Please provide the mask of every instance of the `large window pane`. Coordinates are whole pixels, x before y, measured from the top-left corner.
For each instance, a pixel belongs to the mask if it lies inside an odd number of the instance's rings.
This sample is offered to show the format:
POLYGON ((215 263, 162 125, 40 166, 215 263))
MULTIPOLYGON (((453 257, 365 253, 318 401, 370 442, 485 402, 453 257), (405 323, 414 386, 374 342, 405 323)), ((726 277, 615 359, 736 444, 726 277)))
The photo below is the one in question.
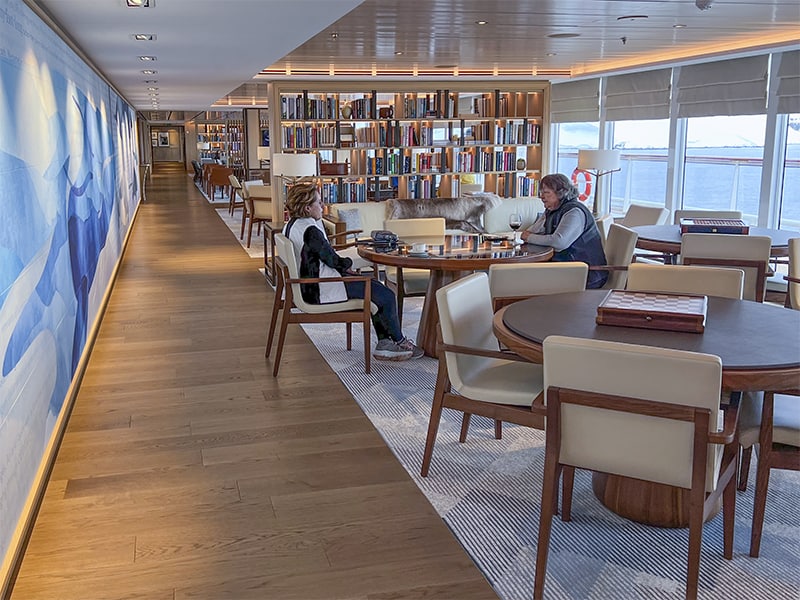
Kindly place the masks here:
POLYGON ((786 140, 786 157, 784 165, 783 182, 781 197, 779 220, 779 228, 800 231, 800 180, 800 114, 790 114, 788 118, 788 124, 786 140))
POLYGON ((724 116, 693 118, 687 119, 687 137, 684 177, 683 209, 741 210, 745 220, 752 224, 756 224, 758 216, 766 118, 763 114, 751 116, 724 116))
POLYGON ((616 216, 624 215, 631 203, 664 207, 666 195, 668 149, 669 141, 669 119, 655 120, 620 121, 614 122, 613 148, 621 151, 621 171, 611 174, 611 213, 616 216))
MULTIPOLYGON (((595 121, 585 123, 563 123, 558 125, 557 172, 562 173, 570 177, 577 166, 579 149, 597 149, 599 144, 599 124, 595 121)), ((593 203, 593 196, 586 200, 587 207, 591 210, 593 203)))

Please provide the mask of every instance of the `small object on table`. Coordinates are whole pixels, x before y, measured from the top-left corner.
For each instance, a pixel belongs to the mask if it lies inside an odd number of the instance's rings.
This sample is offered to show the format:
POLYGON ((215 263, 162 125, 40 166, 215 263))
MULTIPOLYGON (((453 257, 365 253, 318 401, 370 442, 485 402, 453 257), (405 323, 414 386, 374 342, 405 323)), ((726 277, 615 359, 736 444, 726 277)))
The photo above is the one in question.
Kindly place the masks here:
POLYGON ((749 226, 742 219, 722 219, 700 218, 687 218, 680 220, 680 228, 681 234, 688 233, 711 233, 730 234, 749 235, 749 226))
POLYGON ((597 308, 596 324, 695 333, 702 333, 705 328, 707 308, 707 297, 701 295, 611 290, 597 308))

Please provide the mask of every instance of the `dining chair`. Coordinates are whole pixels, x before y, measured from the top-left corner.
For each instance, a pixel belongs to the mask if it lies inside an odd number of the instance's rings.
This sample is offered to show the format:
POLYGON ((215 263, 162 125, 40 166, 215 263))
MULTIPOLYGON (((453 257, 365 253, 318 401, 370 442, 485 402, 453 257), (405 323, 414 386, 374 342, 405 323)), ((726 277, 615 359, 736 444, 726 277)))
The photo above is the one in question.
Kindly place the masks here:
POLYGON ((688 233, 681 236, 681 264, 732 268, 744 270, 745 275, 743 295, 744 300, 763 302, 772 240, 766 236, 688 233))
POLYGON ((225 167, 220 165, 215 165, 210 171, 208 182, 208 199, 213 202, 216 197, 217 188, 221 190, 221 196, 224 196, 224 192, 230 185, 229 176, 233 174, 233 169, 229 167, 225 167))
POLYGON ((788 244, 788 275, 783 277, 787 282, 787 288, 785 306, 796 310, 800 310, 800 238, 790 238, 788 244))
POLYGON ((289 323, 346 323, 346 349, 352 350, 352 323, 361 323, 363 328, 365 373, 369 375, 371 371, 370 356, 370 333, 371 313, 376 312, 377 308, 371 301, 371 288, 368 276, 349 276, 345 278, 299 278, 299 258, 292 242, 282 232, 275 235, 276 262, 278 277, 276 283, 275 297, 267 337, 265 356, 269 358, 279 314, 281 315, 275 358, 273 364, 273 377, 278 375, 287 329, 289 323), (365 299, 350 299, 342 302, 319 304, 310 304, 304 301, 299 284, 342 281, 365 281, 365 299))
POLYGON ((604 215, 596 218, 595 221, 601 236, 601 240, 604 248, 605 246, 611 224, 613 224, 614 220, 613 216, 609 213, 604 215))
POLYGON ((261 223, 272 221, 272 209, 271 186, 257 184, 248 186, 248 194, 244 200, 246 207, 246 218, 248 221, 248 230, 246 246, 249 248, 251 244, 252 232, 254 225, 258 224, 257 234, 261 234, 261 223))
MULTIPOLYGON (((448 408, 493 419, 496 423, 504 421, 539 429, 543 429, 543 409, 533 410, 534 399, 542 392, 542 367, 525 361, 515 354, 501 350, 492 330, 493 311, 487 274, 480 272, 465 277, 437 290, 436 297, 439 312, 441 336, 437 377, 421 470, 423 478, 428 474, 443 408, 448 408)), ((466 439, 465 424, 462 420, 461 443, 466 439)))
POLYGON ((627 227, 615 223, 610 225, 605 247, 606 265, 589 266, 589 270, 605 270, 609 272, 608 279, 601 289, 624 289, 627 279, 627 270, 632 261, 638 238, 638 234, 627 227))
POLYGON ((582 262, 548 262, 546 263, 520 263, 494 264, 490 265, 488 274, 490 291, 494 311, 519 300, 540 295, 581 291, 585 290, 588 265, 582 262))
POLYGON ((661 265, 637 263, 630 264, 628 271, 627 290, 638 291, 654 291, 715 296, 741 300, 743 291, 744 277, 744 271, 740 269, 690 266, 682 265, 661 265))
POLYGON ((722 364, 719 357, 707 354, 589 339, 549 336, 543 343, 546 420, 546 437, 543 484, 533 598, 542 599, 545 585, 548 554, 559 471, 563 471, 562 521, 570 521, 574 472, 576 468, 643 480, 689 490, 689 539, 686 598, 697 598, 703 523, 705 517, 722 495, 724 558, 732 559, 736 493, 735 482, 737 448, 735 442, 738 405, 720 406, 722 364), (718 429, 719 417, 724 417, 724 428, 718 429), (681 381, 680 392, 676 392, 675 381, 681 381))
POLYGON ((627 227, 633 227, 651 225, 661 225, 667 223, 669 216, 669 210, 664 207, 639 205, 640 204, 630 204, 624 216, 619 223, 627 227))
POLYGON ((710 219, 742 219, 743 215, 741 211, 737 210, 700 210, 678 209, 674 211, 673 222, 676 225, 680 225, 681 219, 709 218, 710 219))
POLYGON ((746 392, 742 395, 739 442, 742 450, 738 490, 746 491, 753 448, 758 445, 756 484, 751 531, 750 556, 755 558, 759 556, 770 474, 770 469, 779 469, 800 470, 800 410, 797 405, 800 401, 800 390, 796 390, 794 394, 778 394, 771 392, 746 392))
MULTIPOLYGON (((445 236, 445 218, 417 218, 415 219, 394 219, 386 220, 384 224, 385 229, 394 232, 399 239, 409 244, 419 243, 430 244, 442 244, 445 236)), ((430 275, 430 271, 426 269, 421 269, 394 267, 387 267, 385 271, 385 284, 394 291, 397 297, 397 306, 399 322, 402 327, 404 299, 405 297, 426 296, 430 275)))
POLYGON ((230 216, 233 216, 236 208, 240 207, 244 208, 245 203, 243 193, 243 187, 240 181, 236 175, 232 174, 229 177, 230 188, 229 195, 229 204, 228 208, 230 216), (237 194, 241 201, 236 200, 237 194))

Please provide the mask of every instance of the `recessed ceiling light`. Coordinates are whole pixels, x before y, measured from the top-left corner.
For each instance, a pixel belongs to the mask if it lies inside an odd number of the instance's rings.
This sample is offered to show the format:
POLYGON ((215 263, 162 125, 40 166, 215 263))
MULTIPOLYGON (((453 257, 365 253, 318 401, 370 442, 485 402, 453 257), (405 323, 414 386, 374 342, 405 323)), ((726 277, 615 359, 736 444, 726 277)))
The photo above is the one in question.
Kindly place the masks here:
POLYGON ((159 89, 158 87, 147 87, 148 91, 155 91, 159 89))
POLYGON ((555 56, 558 54, 554 52, 549 52, 545 55, 549 57, 555 56))
POLYGON ((618 17, 617 17, 616 21, 629 20, 637 20, 646 19, 650 18, 646 15, 626 15, 618 17))
POLYGON ((139 60, 144 61, 156 61, 157 59, 158 58, 154 56, 144 55, 143 56, 139 56, 139 60))
POLYGON ((146 70, 142 70, 141 73, 147 75, 153 75, 158 73, 158 71, 157 70, 145 69, 146 70))
POLYGON ((147 34, 142 33, 138 34, 132 34, 133 39, 137 41, 155 41, 156 39, 156 34, 147 34))
POLYGON ((395 51, 394 54, 399 56, 403 54, 403 51, 395 51))
POLYGON ((339 36, 338 32, 332 32, 330 35, 331 39, 337 39, 339 36))
POLYGON ((555 39, 572 38, 578 37, 581 35, 578 33, 553 33, 555 34, 550 34, 546 37, 555 39))
POLYGON ((153 84, 158 83, 158 80, 144 80, 143 82, 146 84, 153 84))
POLYGON ((484 25, 488 24, 488 21, 482 20, 479 20, 475 21, 475 24, 480 25, 484 25))
POLYGON ((148 8, 154 6, 154 0, 126 0, 127 6, 133 8, 148 8))
POLYGON ((688 27, 684 24, 675 24, 674 26, 673 24, 673 28, 678 29, 684 28, 688 27))

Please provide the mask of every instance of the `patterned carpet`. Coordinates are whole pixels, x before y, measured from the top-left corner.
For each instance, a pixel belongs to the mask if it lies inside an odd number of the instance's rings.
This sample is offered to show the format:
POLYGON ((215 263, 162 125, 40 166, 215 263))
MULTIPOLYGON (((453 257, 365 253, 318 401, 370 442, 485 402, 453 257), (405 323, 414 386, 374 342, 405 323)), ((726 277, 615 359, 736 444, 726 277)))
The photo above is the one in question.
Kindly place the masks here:
MULTIPOLYGON (((363 358, 357 348, 360 331, 354 332, 354 351, 344 350, 342 325, 303 325, 306 332, 337 373, 403 465, 504 600, 531 599, 543 465, 544 432, 505 424, 503 440, 494 440, 492 422, 473 417, 467 444, 457 444, 461 413, 445 410, 429 477, 422 479, 419 473, 436 374, 436 361, 429 358, 403 363, 373 362, 373 373, 368 376, 363 373, 363 358)), ((577 473, 571 523, 554 520, 545 592, 547 598, 574 599, 683 598, 689 530, 658 529, 626 521, 605 509, 592 495, 589 472, 577 473)), ((753 599, 800 598, 800 473, 779 470, 772 473, 760 559, 748 557, 755 473, 753 469, 749 491, 737 495, 734 559, 729 562, 722 557, 722 515, 718 515, 704 528, 700 578, 700 599, 753 599)), ((413 337, 418 322, 422 299, 407 299, 404 333, 413 337)))

